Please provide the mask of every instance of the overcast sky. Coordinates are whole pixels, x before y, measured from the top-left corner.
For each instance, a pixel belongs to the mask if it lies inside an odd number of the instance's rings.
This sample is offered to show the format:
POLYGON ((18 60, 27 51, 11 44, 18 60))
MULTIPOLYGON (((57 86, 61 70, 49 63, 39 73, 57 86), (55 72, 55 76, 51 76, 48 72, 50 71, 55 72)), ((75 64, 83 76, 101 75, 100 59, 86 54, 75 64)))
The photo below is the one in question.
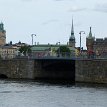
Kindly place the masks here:
POLYGON ((34 42, 38 42, 41 44, 46 44, 50 43, 55 44, 55 43, 60 41, 61 44, 65 44, 68 42, 71 30, 72 18, 73 17, 74 22, 74 26, 76 41, 76 46, 79 46, 79 33, 81 30, 86 32, 82 36, 82 46, 86 47, 85 46, 85 42, 87 34, 88 35, 90 25, 92 28, 93 35, 97 38, 102 38, 107 37, 107 0, 0 0, 0 19, 4 24, 5 29, 7 33, 7 43, 12 40, 14 44, 15 43, 19 41, 24 42, 31 44, 31 34, 33 33, 37 35, 38 36, 34 37, 34 42))

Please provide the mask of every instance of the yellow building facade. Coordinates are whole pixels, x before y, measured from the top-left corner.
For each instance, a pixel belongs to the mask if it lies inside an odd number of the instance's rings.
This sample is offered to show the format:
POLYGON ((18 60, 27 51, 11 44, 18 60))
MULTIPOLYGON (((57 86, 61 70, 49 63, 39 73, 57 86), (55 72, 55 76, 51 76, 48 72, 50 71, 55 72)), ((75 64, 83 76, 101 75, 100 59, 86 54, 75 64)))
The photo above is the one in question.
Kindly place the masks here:
POLYGON ((17 48, 15 48, 12 46, 1 46, 0 49, 0 55, 1 59, 11 59, 15 58, 17 53, 15 52, 17 52, 17 48))

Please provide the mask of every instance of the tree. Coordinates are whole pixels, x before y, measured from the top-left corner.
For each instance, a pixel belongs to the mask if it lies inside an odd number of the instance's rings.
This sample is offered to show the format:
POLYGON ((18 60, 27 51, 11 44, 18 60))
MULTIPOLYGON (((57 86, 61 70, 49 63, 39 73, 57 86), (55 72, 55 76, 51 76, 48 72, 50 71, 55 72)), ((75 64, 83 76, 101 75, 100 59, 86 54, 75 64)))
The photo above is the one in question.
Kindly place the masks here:
POLYGON ((67 46, 61 46, 57 49, 58 57, 59 55, 66 56, 70 56, 71 51, 70 50, 67 46))
POLYGON ((21 46, 19 49, 20 53, 24 53, 22 54, 26 55, 26 53, 31 53, 31 47, 29 46, 21 46))

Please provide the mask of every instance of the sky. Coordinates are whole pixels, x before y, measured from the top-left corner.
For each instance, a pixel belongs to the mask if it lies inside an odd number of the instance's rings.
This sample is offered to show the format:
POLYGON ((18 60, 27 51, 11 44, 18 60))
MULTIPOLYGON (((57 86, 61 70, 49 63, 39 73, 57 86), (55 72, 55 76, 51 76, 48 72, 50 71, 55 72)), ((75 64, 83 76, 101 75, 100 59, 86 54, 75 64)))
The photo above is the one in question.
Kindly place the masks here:
POLYGON ((76 45, 78 48, 80 44, 80 37, 79 32, 81 31, 85 31, 85 34, 82 34, 82 47, 86 48, 86 37, 88 37, 90 25, 92 28, 92 34, 97 38, 103 38, 107 37, 107 0, 0 0, 0 21, 4 23, 4 27, 6 31, 6 41, 8 44, 11 40, 14 44, 20 41, 29 44, 33 43, 32 42, 31 34, 36 34, 36 36, 34 36, 34 43, 40 42, 38 43, 41 44, 46 44, 50 43, 51 44, 57 44, 55 43, 59 42, 62 44, 66 44, 69 40, 70 35, 71 31, 72 19, 73 17, 74 25, 74 29, 76 41, 76 45))

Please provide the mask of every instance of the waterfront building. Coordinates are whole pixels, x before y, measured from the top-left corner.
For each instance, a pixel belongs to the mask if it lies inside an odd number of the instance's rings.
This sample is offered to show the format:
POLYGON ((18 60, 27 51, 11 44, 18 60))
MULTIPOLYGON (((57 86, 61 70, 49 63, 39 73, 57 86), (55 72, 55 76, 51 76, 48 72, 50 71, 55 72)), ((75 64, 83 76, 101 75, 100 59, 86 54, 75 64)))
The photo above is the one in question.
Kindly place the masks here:
POLYGON ((96 54, 97 57, 100 57, 98 56, 103 57, 107 57, 107 38, 96 38, 96 40, 94 42, 93 49, 96 54))
POLYGON ((1 21, 0 26, 0 46, 2 46, 6 44, 6 31, 4 29, 4 25, 1 21))
POLYGON ((86 41, 87 51, 89 55, 92 54, 93 54, 97 57, 107 57, 107 38, 96 38, 93 36, 92 35, 91 27, 90 26, 90 31, 88 37, 87 36, 86 41))
MULTIPOLYGON (((68 46, 70 45, 63 44, 57 45, 59 44, 38 44, 40 45, 36 45, 31 47, 32 53, 33 56, 36 57, 46 57, 44 56, 48 57, 46 56, 51 57, 52 56, 53 57, 57 57, 59 53, 61 55, 61 52, 59 51, 57 52, 58 49, 62 46, 68 47, 70 50, 72 55, 76 54, 75 53, 75 48, 73 47, 68 46)), ((62 56, 60 56, 60 57, 61 57, 62 56)))
POLYGON ((16 57, 16 54, 17 48, 16 48, 11 45, 3 45, 5 46, 0 46, 0 55, 1 59, 12 59, 16 57))
POLYGON ((19 52, 19 48, 22 46, 26 46, 29 44, 19 42, 14 44, 12 44, 12 40, 11 42, 2 46, 0 46, 0 57, 3 59, 11 59, 15 58, 20 55, 22 54, 19 52))

